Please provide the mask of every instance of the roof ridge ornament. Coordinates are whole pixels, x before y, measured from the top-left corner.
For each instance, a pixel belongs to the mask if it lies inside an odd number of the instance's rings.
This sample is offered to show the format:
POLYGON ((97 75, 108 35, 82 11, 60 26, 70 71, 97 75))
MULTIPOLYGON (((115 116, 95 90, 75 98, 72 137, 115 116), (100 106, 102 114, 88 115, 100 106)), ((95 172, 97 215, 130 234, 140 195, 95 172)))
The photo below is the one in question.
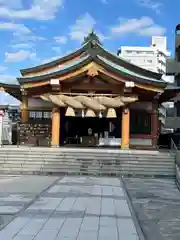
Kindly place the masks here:
POLYGON ((95 32, 96 31, 92 28, 88 35, 85 37, 84 36, 84 40, 82 44, 83 45, 89 42, 93 44, 94 45, 96 43, 100 44, 101 45, 102 45, 98 36, 95 32))

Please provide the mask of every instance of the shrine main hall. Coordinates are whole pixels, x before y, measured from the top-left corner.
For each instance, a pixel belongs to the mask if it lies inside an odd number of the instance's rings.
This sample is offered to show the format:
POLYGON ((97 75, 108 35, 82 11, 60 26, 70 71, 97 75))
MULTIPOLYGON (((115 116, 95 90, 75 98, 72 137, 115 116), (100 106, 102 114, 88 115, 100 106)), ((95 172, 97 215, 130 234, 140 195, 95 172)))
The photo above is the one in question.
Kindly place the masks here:
POLYGON ((61 146, 94 147, 116 147, 124 149, 132 148, 149 149, 156 149, 159 132, 161 123, 158 116, 158 109, 161 103, 167 101, 170 94, 166 92, 167 84, 162 78, 161 74, 153 72, 143 69, 108 51, 103 47, 95 33, 91 32, 84 40, 81 47, 72 53, 58 59, 45 64, 30 68, 21 70, 21 76, 17 79, 19 84, 0 84, 1 89, 2 89, 21 101, 21 119, 18 125, 18 144, 30 146, 46 146, 57 147, 61 146))

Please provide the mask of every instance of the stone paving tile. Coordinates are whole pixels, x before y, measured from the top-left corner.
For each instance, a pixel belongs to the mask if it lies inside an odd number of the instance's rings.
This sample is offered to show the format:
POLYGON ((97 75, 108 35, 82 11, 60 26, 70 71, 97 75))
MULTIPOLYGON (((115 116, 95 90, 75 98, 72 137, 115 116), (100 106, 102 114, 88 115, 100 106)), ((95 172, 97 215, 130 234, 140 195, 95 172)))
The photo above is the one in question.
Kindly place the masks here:
POLYGON ((18 213, 21 209, 21 205, 20 207, 11 206, 7 205, 5 206, 0 206, 0 211, 1 215, 6 214, 14 214, 18 213))
POLYGON ((18 195, 12 194, 14 195, 5 196, 7 197, 1 197, 0 195, 0 202, 25 202, 25 203, 30 201, 32 199, 30 198, 29 198, 25 195, 18 195))
POLYGON ((23 238, 29 240, 89 240, 104 240, 108 239, 119 240, 135 240, 139 239, 131 215, 120 180, 115 178, 108 178, 86 177, 65 177, 56 184, 46 191, 22 213, 6 227, 0 232, 0 239, 10 240, 22 240, 23 238))
MULTIPOLYGON (((46 192, 43 196, 49 198, 47 197, 51 198, 50 197, 58 198, 56 197, 61 198, 62 198, 69 197, 67 198, 73 197, 71 198, 78 197, 79 195, 79 193, 67 192, 54 193, 50 193, 46 192)), ((101 197, 102 196, 101 194, 85 193, 81 193, 81 198, 97 197, 101 197)), ((123 195, 117 195, 113 194, 113 198, 116 199, 125 199, 125 196, 123 195)), ((112 195, 102 195, 107 198, 112 198, 112 195)))
POLYGON ((5 226, 18 214, 26 208, 28 207, 28 206, 36 197, 38 195, 49 186, 54 182, 60 178, 55 177, 39 176, 0 176, 0 229, 5 226))
POLYGON ((12 239, 14 240, 34 240, 34 237, 36 236, 32 235, 27 235, 19 234, 12 239))
POLYGON ((142 228, 147 240, 179 240, 180 238, 180 193, 174 181, 170 179, 135 179, 131 178, 129 179, 125 179, 126 186, 130 195, 133 205, 139 219, 142 228))

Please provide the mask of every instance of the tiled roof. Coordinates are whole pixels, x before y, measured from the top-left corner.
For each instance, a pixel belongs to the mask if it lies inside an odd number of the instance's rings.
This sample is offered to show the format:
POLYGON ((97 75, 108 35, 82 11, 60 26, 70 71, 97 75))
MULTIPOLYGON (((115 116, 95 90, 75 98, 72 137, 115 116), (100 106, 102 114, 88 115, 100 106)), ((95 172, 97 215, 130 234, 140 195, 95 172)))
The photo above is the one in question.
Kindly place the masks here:
POLYGON ((160 82, 165 83, 165 81, 164 80, 160 80, 152 78, 150 78, 140 74, 138 74, 128 69, 113 62, 99 55, 98 54, 98 58, 105 63, 109 65, 117 70, 118 70, 128 75, 143 79, 155 82, 160 82))
MULTIPOLYGON (((28 78, 32 78, 41 76, 53 73, 59 72, 65 70, 81 63, 85 60, 88 59, 89 55, 86 55, 86 56, 78 58, 79 59, 74 60, 69 63, 63 65, 59 67, 56 71, 53 69, 50 71, 45 72, 47 73, 42 72, 44 73, 38 74, 37 75, 30 77, 32 76, 28 76, 28 78)), ((24 77, 20 77, 23 78, 27 78, 27 76, 22 76, 24 77)))

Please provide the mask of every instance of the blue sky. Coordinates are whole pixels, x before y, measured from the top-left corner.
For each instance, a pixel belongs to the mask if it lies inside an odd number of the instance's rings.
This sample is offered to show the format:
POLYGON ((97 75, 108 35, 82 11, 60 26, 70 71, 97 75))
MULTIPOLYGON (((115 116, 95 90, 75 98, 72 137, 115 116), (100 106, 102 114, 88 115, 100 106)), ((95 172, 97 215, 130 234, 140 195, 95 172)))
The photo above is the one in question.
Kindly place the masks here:
POLYGON ((168 39, 168 44, 169 50, 173 52, 174 48, 174 29, 179 20, 179 14, 180 2, 177 0, 173 0, 173 5, 171 0, 85 0, 84 0, 0 0, 0 30, 1 34, 0 43, 0 82, 15 82, 20 73, 20 69, 40 64, 62 56, 80 47, 83 38, 93 27, 99 35, 104 46, 111 51, 116 52, 121 45, 128 45, 141 46, 149 45, 151 40, 151 35, 166 35, 168 39), (177 7, 174 7, 176 3, 177 7))

